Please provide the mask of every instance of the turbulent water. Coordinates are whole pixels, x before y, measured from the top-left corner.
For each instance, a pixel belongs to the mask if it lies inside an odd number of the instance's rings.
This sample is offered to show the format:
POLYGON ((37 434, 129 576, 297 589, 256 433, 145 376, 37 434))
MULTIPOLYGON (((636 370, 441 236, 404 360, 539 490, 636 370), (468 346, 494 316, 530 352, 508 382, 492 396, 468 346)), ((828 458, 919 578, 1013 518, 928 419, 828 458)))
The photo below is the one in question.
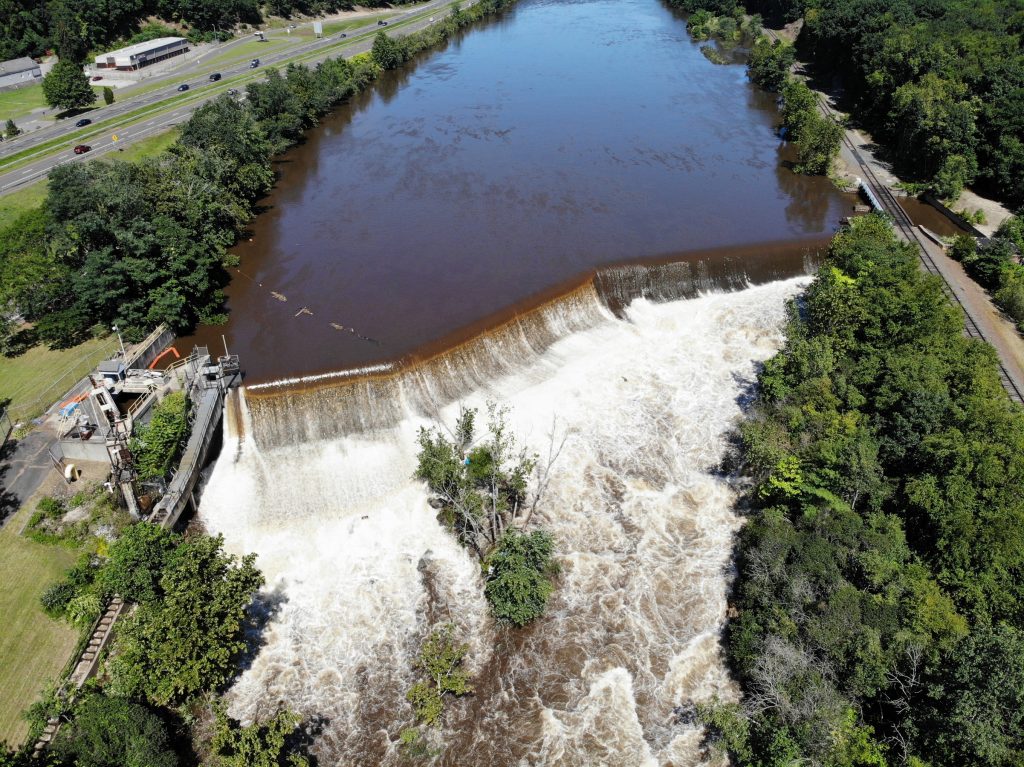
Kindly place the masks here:
POLYGON ((519 323, 428 366, 396 373, 370 397, 351 397, 352 382, 324 381, 300 397, 269 390, 250 393, 243 427, 228 435, 200 507, 200 520, 235 552, 256 551, 269 585, 263 598, 268 617, 257 653, 229 694, 231 712, 248 721, 282 704, 321 724, 315 751, 324 765, 400 764, 396 738, 414 719, 403 695, 414 679, 411 664, 423 635, 437 622, 452 620, 469 646, 476 694, 449 704, 436 763, 466 765, 690 765, 702 763, 700 730, 679 713, 690 702, 735 695, 723 663, 720 645, 733 536, 739 524, 729 484, 714 471, 755 376, 756 366, 780 345, 785 302, 804 282, 798 279, 663 303, 638 298, 613 315, 593 292, 578 291, 542 311, 562 322, 563 337, 530 339, 531 332, 556 333, 551 322, 519 323), (507 633, 489 619, 478 565, 437 522, 424 488, 412 479, 417 429, 435 417, 451 422, 460 404, 483 407, 488 399, 510 407, 510 423, 527 446, 546 457, 552 439, 565 442, 536 521, 554 533, 562 574, 545 618, 529 630, 507 633), (286 399, 287 408, 267 407, 275 397, 286 399), (460 366, 478 368, 468 378, 460 366))

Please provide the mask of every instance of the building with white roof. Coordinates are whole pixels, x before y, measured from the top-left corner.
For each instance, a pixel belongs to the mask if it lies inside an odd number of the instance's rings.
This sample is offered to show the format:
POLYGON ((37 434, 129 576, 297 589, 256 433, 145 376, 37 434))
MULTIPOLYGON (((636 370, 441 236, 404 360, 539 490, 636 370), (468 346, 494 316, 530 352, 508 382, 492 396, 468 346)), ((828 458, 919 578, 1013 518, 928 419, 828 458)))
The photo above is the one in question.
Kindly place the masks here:
POLYGON ((96 56, 94 61, 97 69, 114 69, 122 71, 133 71, 160 61, 183 54, 189 50, 187 39, 178 37, 164 37, 129 46, 124 48, 96 56))

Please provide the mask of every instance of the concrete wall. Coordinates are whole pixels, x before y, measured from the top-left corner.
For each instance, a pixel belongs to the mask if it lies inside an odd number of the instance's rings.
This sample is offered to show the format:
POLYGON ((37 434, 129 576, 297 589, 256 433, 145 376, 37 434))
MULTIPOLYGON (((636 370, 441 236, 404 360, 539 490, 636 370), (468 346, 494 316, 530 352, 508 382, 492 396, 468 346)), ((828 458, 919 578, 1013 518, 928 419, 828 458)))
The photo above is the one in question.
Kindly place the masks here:
POLYGON ((935 208, 955 224, 970 233, 977 238, 986 239, 987 235, 980 231, 975 226, 947 207, 936 198, 929 191, 921 195, 921 199, 935 208))
POLYGON ((58 444, 61 452, 66 460, 71 462, 84 460, 109 463, 109 457, 107 452, 104 438, 100 435, 96 435, 92 440, 60 440, 58 444))
POLYGON ((164 350, 173 343, 175 336, 173 332, 162 324, 144 341, 144 345, 138 348, 128 355, 126 367, 130 369, 140 369, 145 368, 164 350))

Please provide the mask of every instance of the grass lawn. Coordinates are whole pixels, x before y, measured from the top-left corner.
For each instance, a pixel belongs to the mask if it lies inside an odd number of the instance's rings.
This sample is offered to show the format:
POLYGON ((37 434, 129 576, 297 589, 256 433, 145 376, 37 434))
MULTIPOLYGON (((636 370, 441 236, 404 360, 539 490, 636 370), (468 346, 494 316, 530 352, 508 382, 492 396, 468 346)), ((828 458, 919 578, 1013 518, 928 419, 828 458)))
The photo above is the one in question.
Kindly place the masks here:
POLYGON ((77 346, 64 350, 51 350, 42 345, 36 346, 19 356, 10 358, 0 356, 0 400, 11 398, 10 412, 13 420, 25 420, 44 412, 48 407, 117 346, 117 338, 109 336, 101 339, 91 339, 77 346))
POLYGON ((0 197, 0 230, 5 228, 23 213, 41 205, 46 196, 47 188, 47 183, 45 179, 26 187, 22 188, 12 193, 0 197))
POLYGON ((114 159, 124 161, 134 161, 157 155, 165 151, 176 141, 180 133, 179 128, 173 127, 168 130, 153 135, 127 146, 124 150, 104 159, 114 159))
POLYGON ((226 52, 202 60, 203 72, 209 72, 215 71, 217 67, 227 63, 236 63, 240 61, 255 58, 299 44, 304 41, 296 37, 292 39, 272 39, 264 42, 254 39, 234 45, 226 52))
POLYGON ((22 718, 22 712, 37 699, 48 683, 55 679, 68 661, 78 641, 78 632, 68 624, 52 620, 43 613, 39 605, 39 596, 72 565, 78 554, 62 547, 39 544, 18 535, 31 510, 27 506, 11 518, 0 532, 0 614, 4 617, 0 627, 0 713, 0 740, 19 745, 28 734, 28 725, 22 718))
POLYGON ((46 106, 41 84, 37 84, 18 89, 0 92, 0 122, 4 122, 8 119, 15 119, 25 115, 35 109, 46 106))

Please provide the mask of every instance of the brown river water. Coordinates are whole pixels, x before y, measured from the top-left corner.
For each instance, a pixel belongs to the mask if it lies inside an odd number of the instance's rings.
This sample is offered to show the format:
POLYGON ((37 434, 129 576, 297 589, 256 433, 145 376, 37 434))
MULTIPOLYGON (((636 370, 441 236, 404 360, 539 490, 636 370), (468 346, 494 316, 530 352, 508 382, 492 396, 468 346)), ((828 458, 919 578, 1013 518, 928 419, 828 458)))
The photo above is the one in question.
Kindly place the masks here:
POLYGON ((413 764, 399 746, 400 732, 416 722, 404 692, 418 679, 412 666, 421 640, 440 622, 452 622, 468 647, 474 694, 449 703, 442 726, 423 730, 427 754, 416 763, 446 765, 680 766, 714 763, 690 714, 694 702, 737 698, 721 649, 737 517, 733 483, 717 471, 761 364, 780 347, 787 302, 806 284, 816 253, 854 202, 825 180, 794 176, 774 131, 779 118, 773 98, 748 85, 742 66, 713 66, 687 37, 684 20, 657 0, 521 0, 515 8, 423 57, 328 119, 278 165, 280 181, 240 247, 241 271, 229 289, 231 321, 197 335, 216 350, 222 332, 250 376, 228 415, 223 449, 204 490, 197 520, 238 554, 253 551, 267 579, 256 653, 227 695, 231 714, 249 722, 284 705, 318 726, 314 751, 322 766, 413 764), (484 600, 481 566, 438 522, 423 486, 413 479, 418 428, 454 418, 460 404, 485 409, 488 400, 509 407, 509 425, 524 447, 543 456, 564 441, 535 521, 553 534, 561 573, 544 618, 515 632, 494 623, 484 600))
POLYGON ((527 2, 397 72, 389 73, 370 91, 332 115, 275 164, 280 180, 251 226, 251 239, 234 248, 242 263, 228 290, 230 318, 227 326, 201 329, 194 340, 220 350, 223 333, 253 382, 392 360, 447 343, 558 288, 578 283, 597 268, 616 263, 687 258, 712 249, 708 262, 731 261, 734 274, 763 279, 794 274, 792 254, 829 236, 853 202, 824 179, 798 176, 789 171, 792 152, 774 136, 779 118, 774 97, 749 86, 742 66, 713 66, 687 37, 684 19, 656 0, 612 2, 527 2), (772 244, 758 252, 752 244, 772 244))

